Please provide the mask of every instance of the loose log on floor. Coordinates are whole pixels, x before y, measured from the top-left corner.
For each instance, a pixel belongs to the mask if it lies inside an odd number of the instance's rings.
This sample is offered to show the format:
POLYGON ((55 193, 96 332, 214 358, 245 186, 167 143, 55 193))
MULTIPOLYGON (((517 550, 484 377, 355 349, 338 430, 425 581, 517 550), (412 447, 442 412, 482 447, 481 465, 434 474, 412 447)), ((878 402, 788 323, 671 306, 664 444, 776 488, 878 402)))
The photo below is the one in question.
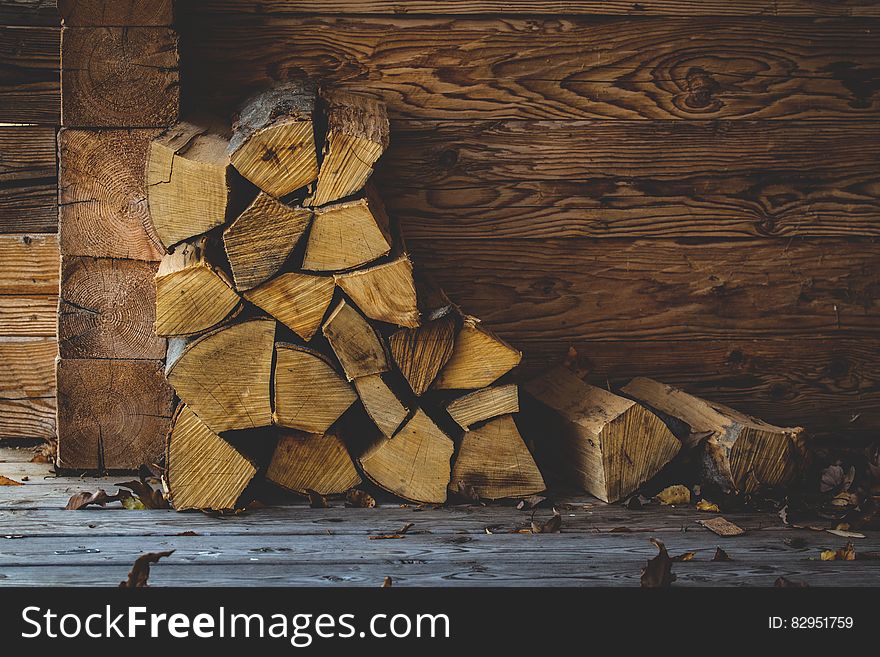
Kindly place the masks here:
POLYGON ((358 398, 352 387, 335 369, 326 357, 311 348, 287 343, 277 343, 276 348, 276 359, 274 389, 274 422, 278 425, 312 433, 324 433, 358 398))
POLYGON ((398 397, 385 381, 380 373, 356 378, 353 382, 361 402, 368 415, 373 421, 383 435, 390 438, 402 424, 409 414, 409 410, 403 405, 398 397))
POLYGON ((200 124, 182 122, 169 129, 151 144, 147 166, 147 187, 150 212, 156 232, 166 247, 219 226, 233 215, 235 203, 230 199, 234 177, 226 151, 229 141, 206 123, 200 124))
POLYGON ((523 355, 481 324, 480 320, 466 315, 463 321, 462 327, 455 338, 453 353, 433 384, 434 389, 475 389, 488 386, 519 364, 523 355))
POLYGON ((320 206, 356 193, 362 189, 373 171, 372 167, 389 145, 389 124, 384 103, 368 97, 340 91, 324 92, 322 98, 327 120, 327 129, 315 193, 311 201, 314 206, 320 206))
POLYGON ((245 211, 232 222, 223 232, 223 240, 237 289, 241 291, 255 287, 278 273, 305 232, 311 220, 311 211, 289 206, 261 192, 245 211))
POLYGON ((515 383, 484 388, 457 398, 447 404, 446 410, 459 426, 466 431, 473 425, 495 417, 519 412, 518 387, 515 383))
POLYGON ((543 491, 546 487, 542 476, 522 438, 511 415, 504 415, 466 433, 462 439, 452 471, 450 486, 454 491, 458 486, 472 487, 479 497, 491 500, 531 495, 543 491))
POLYGON ((270 400, 270 385, 275 333, 275 321, 266 319, 256 319, 219 328, 192 341, 179 339, 170 341, 167 360, 167 378, 179 396, 210 429, 217 433, 229 430, 255 428, 272 424, 272 412, 270 400))
POLYGON ((391 251, 393 244, 389 218, 381 201, 374 189, 368 185, 366 195, 362 198, 316 208, 302 264, 302 269, 317 271, 343 271, 366 264, 386 255, 391 251))
POLYGON ((306 83, 289 83, 269 90, 255 97, 244 106, 235 122, 233 135, 228 147, 232 163, 241 174, 267 193, 277 198, 287 195, 315 180, 318 175, 317 157, 313 121, 316 99, 316 91, 313 85, 306 83))
POLYGON ((266 479, 288 490, 302 494, 314 491, 322 495, 340 494, 360 484, 361 480, 345 445, 339 436, 333 431, 321 434, 291 431, 282 433, 271 459, 266 475, 266 479))
POLYGON ((622 393, 643 404, 659 415, 682 442, 686 449, 699 449, 703 480, 728 492, 751 493, 762 485, 775 486, 789 484, 799 472, 805 430, 799 427, 778 427, 720 404, 701 399, 678 389, 648 378, 638 377, 622 388, 622 393))
POLYGON ((389 262, 336 276, 336 282, 366 316, 372 319, 400 326, 413 328, 419 326, 419 318, 418 301, 413 276, 412 262, 404 255, 389 262))
POLYGON ((393 438, 382 437, 365 451, 358 460, 364 473, 379 486, 407 500, 425 503, 445 503, 450 476, 450 461, 454 448, 452 440, 419 408, 393 438))
POLYGON ((228 317, 241 307, 241 300, 225 272, 212 265, 208 258, 208 252, 211 247, 206 237, 199 237, 190 242, 178 244, 171 253, 163 257, 156 275, 156 334, 164 336, 180 336, 197 334, 211 329, 228 317))
POLYGON ((525 385, 525 390, 561 418, 564 430, 562 447, 567 457, 563 463, 568 475, 586 491, 607 502, 614 502, 628 495, 653 476, 677 454, 680 448, 680 443, 660 418, 633 401, 613 394, 603 389, 585 383, 566 368, 559 366, 525 385))
POLYGON ((417 328, 407 328, 401 329, 390 336, 389 341, 390 351, 395 362, 415 394, 419 396, 426 392, 440 371, 450 358, 453 352, 456 329, 456 318, 450 313, 438 319, 426 322, 417 328))
POLYGON ((382 339, 370 323, 351 305, 341 300, 324 323, 322 331, 335 353, 349 380, 389 371, 390 365, 382 339))
POLYGON ((221 510, 235 509, 240 496, 257 472, 255 465, 234 447, 206 426, 186 405, 182 404, 175 414, 167 442, 165 481, 172 506, 178 511, 190 509, 221 510))
POLYGON ((332 300, 335 287, 335 282, 332 276, 324 276, 295 272, 288 272, 271 279, 254 288, 244 292, 245 298, 265 311, 290 328, 305 341, 310 341, 318 329, 332 300))

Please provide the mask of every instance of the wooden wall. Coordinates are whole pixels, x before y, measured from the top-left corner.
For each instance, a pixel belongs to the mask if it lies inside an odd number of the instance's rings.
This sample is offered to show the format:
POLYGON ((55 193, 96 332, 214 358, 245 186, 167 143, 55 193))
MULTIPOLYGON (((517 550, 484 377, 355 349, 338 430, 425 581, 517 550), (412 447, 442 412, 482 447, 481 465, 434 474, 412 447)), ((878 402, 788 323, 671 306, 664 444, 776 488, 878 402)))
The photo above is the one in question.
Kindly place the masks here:
POLYGON ((55 432, 55 383, 54 362, 57 349, 55 334, 59 268, 56 155, 55 137, 60 118, 60 84, 59 65, 60 19, 53 3, 42 0, 7 0, 0 5, 0 126, 0 438, 51 438, 55 432))
POLYGON ((654 376, 783 423, 799 423, 833 437, 875 436, 880 424, 880 103, 880 2, 864 0, 678 0, 533 2, 513 0, 382 1, 206 0, 178 3, 184 109, 231 110, 244 96, 265 85, 306 74, 376 95, 388 103, 393 122, 392 145, 377 176, 390 208, 401 221, 416 261, 435 274, 454 298, 524 350, 530 370, 561 359, 572 345, 595 382, 615 385, 638 373, 654 376))

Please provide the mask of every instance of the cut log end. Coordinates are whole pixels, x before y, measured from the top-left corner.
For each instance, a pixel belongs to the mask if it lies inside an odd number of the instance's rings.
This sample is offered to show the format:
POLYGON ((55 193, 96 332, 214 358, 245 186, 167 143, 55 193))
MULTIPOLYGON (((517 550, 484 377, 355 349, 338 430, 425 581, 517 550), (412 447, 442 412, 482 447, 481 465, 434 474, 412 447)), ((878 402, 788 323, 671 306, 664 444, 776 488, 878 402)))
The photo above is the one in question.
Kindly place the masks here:
POLYGON ((342 299, 324 323, 322 330, 344 370, 349 380, 389 371, 390 367, 384 343, 378 333, 354 307, 342 299))
POLYGON ((310 341, 320 327, 324 316, 332 300, 335 287, 333 276, 319 276, 289 271, 269 280, 257 287, 244 292, 245 298, 267 312, 292 330, 305 341, 310 341))
POLYGON ((456 329, 456 319, 450 314, 424 324, 417 328, 405 328, 394 333, 389 339, 390 352, 399 369, 416 395, 420 396, 426 392, 440 371, 450 358, 453 352, 456 329))
POLYGON ((357 399, 356 393, 325 357, 313 349, 292 344, 280 343, 276 347, 276 359, 274 388, 275 400, 274 422, 278 425, 312 433, 324 433, 357 399))
POLYGON ((336 433, 332 432, 322 434, 291 432, 285 432, 280 437, 267 470, 266 479, 283 488, 301 494, 308 494, 308 491, 314 491, 322 495, 340 494, 360 484, 361 480, 344 443, 336 433))
POLYGON ((519 412, 519 404, 518 387, 514 384, 508 384, 484 388, 457 398, 448 403, 446 409, 449 414, 463 430, 468 431, 471 426, 492 418, 519 412))
POLYGON ((419 326, 420 320, 417 296, 413 276, 412 264, 407 256, 402 256, 389 262, 336 276, 337 285, 344 291, 365 315, 371 319, 404 327, 414 328, 419 326))
POLYGON ((492 500, 527 496, 543 491, 546 487, 542 476, 519 432, 512 416, 505 414, 464 435, 452 471, 450 487, 463 486, 473 489, 480 498, 492 500))
POLYGON ((316 210, 305 251, 302 269, 314 271, 344 271, 369 263, 389 253, 393 245, 388 218, 383 207, 366 197, 357 200, 325 206, 316 210))
POLYGON ((434 389, 478 389, 489 385, 518 365, 523 355, 482 325, 480 321, 472 317, 465 317, 462 327, 455 339, 454 349, 450 358, 439 374, 433 385, 434 389))
POLYGON ((397 430, 408 416, 409 411, 401 402, 397 396, 386 383, 380 374, 374 374, 354 379, 354 384, 361 402, 369 416, 383 435, 390 438, 397 430))
POLYGON ((242 493, 258 471, 253 463, 239 452, 230 444, 210 429, 185 405, 181 405, 176 414, 167 440, 166 455, 166 481, 172 506, 178 511, 190 509, 221 510, 236 509, 242 493))

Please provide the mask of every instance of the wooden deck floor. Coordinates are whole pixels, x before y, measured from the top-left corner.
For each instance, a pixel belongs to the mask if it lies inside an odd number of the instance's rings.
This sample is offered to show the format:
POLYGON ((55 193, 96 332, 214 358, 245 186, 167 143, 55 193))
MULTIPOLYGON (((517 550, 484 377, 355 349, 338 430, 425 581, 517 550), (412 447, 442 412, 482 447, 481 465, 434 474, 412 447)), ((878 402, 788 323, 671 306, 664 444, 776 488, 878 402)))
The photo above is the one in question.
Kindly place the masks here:
MULTIPOLYGON (((786 528, 775 514, 733 514, 725 516, 748 531, 742 536, 722 539, 695 523, 712 515, 689 509, 658 508, 636 511, 586 498, 565 500, 562 533, 537 535, 510 533, 529 524, 531 513, 508 506, 469 506, 421 510, 392 503, 375 509, 310 509, 304 504, 267 508, 228 518, 170 511, 129 511, 119 508, 63 511, 71 493, 103 487, 109 491, 123 478, 56 478, 47 465, 29 463, 30 449, 0 449, 0 474, 18 481, 27 476, 24 486, 0 486, 0 586, 117 585, 140 553, 174 549, 175 553, 153 567, 150 583, 155 586, 228 585, 290 586, 380 586, 387 575, 398 586, 638 586, 642 567, 657 552, 649 538, 663 539, 672 555, 695 551, 694 560, 675 564, 676 586, 771 586, 780 575, 816 586, 880 586, 880 561, 821 562, 820 549, 841 547, 847 540, 824 532, 786 528), (398 532, 406 523, 414 523, 403 539, 376 540, 369 537, 398 532), (718 545, 733 559, 727 563, 711 561, 718 545)), ((880 532, 867 532, 864 539, 854 539, 857 551, 880 551, 880 532)), ((536 518, 549 517, 550 510, 539 509, 536 518)))

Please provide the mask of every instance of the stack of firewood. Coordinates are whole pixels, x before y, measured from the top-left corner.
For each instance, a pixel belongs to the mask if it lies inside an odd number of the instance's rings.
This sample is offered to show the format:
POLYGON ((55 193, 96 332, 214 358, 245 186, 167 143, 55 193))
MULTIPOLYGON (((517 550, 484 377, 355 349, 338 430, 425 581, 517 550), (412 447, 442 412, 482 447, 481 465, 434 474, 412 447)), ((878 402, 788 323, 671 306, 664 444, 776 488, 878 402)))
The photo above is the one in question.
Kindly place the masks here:
POLYGON ((362 476, 400 497, 417 502, 443 503, 450 487, 490 500, 542 492, 545 483, 512 417, 519 409, 517 386, 497 382, 518 364, 522 354, 489 331, 478 319, 464 314, 435 286, 415 272, 400 235, 369 180, 374 165, 389 144, 389 123, 382 103, 351 93, 318 91, 308 84, 291 84, 265 92, 245 104, 231 128, 207 118, 179 124, 152 142, 147 171, 150 210, 156 231, 168 250, 156 275, 156 333, 169 338, 165 373, 180 399, 167 442, 165 477, 171 501, 177 509, 234 509, 246 487, 259 475, 291 492, 338 495, 360 484, 362 476), (243 447, 267 439, 275 445, 268 463, 257 463, 243 447))

